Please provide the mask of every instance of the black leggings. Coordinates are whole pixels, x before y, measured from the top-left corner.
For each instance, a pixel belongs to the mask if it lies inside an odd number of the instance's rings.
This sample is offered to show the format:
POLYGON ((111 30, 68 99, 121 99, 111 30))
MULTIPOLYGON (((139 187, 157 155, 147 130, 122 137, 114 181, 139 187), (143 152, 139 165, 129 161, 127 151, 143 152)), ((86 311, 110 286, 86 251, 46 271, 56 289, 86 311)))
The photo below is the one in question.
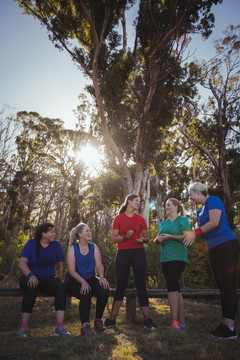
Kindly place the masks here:
POLYGON ((125 290, 127 286, 128 277, 129 275, 131 265, 132 266, 137 290, 138 294, 139 303, 141 307, 149 306, 148 297, 146 287, 146 255, 144 249, 126 249, 120 250, 117 253, 115 265, 116 274, 117 282, 116 292, 113 298, 118 301, 122 301, 124 296, 125 290))
POLYGON ((161 262, 162 270, 167 283, 167 286, 168 292, 173 292, 177 291, 180 292, 180 290, 179 279, 184 270, 186 266, 186 262, 182 261, 175 260, 171 261, 161 262))
POLYGON ((222 311, 223 317, 234 320, 236 316, 238 307, 238 300, 236 292, 236 283, 237 269, 239 250, 239 244, 237 239, 234 239, 217 246, 209 250, 209 257, 211 266, 214 276, 216 282, 221 292, 221 299, 222 311))
POLYGON ((40 291, 47 294, 47 295, 55 297, 54 305, 56 311, 61 310, 65 311, 66 303, 66 297, 65 284, 59 278, 55 277, 51 277, 42 279, 38 279, 39 283, 35 288, 27 286, 29 280, 26 276, 22 276, 19 281, 20 287, 24 293, 22 303, 22 313, 32 313, 36 298, 38 292, 40 291))
POLYGON ((92 290, 85 294, 81 294, 80 292, 82 284, 72 278, 69 279, 66 284, 66 288, 69 293, 80 300, 79 305, 79 312, 81 323, 89 322, 91 304, 91 300, 92 296, 97 297, 96 310, 96 318, 101 320, 106 305, 108 300, 109 293, 109 289, 105 289, 100 283, 98 277, 93 277, 86 280, 92 290))

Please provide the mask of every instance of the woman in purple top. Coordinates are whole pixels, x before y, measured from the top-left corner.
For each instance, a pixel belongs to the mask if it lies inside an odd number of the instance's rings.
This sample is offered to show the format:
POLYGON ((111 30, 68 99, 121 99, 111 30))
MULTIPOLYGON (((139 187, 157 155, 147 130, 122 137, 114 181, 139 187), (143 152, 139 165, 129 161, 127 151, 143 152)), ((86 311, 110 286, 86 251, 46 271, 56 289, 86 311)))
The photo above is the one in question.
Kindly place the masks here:
POLYGON ((190 188, 190 199, 196 204, 202 205, 197 211, 197 220, 199 227, 193 231, 189 232, 186 236, 184 242, 187 246, 193 244, 197 236, 202 236, 205 238, 207 247, 209 251, 209 258, 214 277, 221 293, 221 300, 223 319, 221 323, 216 330, 210 332, 211 335, 219 339, 233 339, 237 338, 236 332, 234 324, 237 312, 238 302, 236 291, 236 280, 239 251, 239 244, 235 235, 231 229, 227 220, 224 206, 221 200, 215 196, 209 196, 205 185, 199 183, 195 183, 190 188))
POLYGON ((38 291, 42 292, 55 297, 55 302, 56 318, 57 322, 54 336, 67 336, 71 334, 67 332, 63 322, 66 303, 66 296, 64 280, 64 267, 63 263, 64 257, 62 246, 58 241, 54 240, 55 235, 53 223, 43 223, 38 228, 34 239, 28 240, 21 253, 19 263, 19 267, 22 273, 20 280, 20 286, 24 293, 22 304, 22 324, 17 336, 19 338, 26 338, 26 335, 28 327, 28 322, 33 309, 38 291), (56 264, 58 269, 58 277, 56 277, 55 268, 56 264))
POLYGON ((105 330, 102 320, 103 313, 108 300, 109 290, 109 286, 107 281, 104 277, 104 270, 100 252, 98 246, 90 241, 91 239, 91 232, 88 226, 84 223, 80 223, 76 227, 72 229, 70 236, 70 246, 67 255, 67 260, 68 272, 65 279, 67 291, 72 295, 80 300, 79 305, 79 314, 82 325, 81 330, 81 335, 93 335, 89 322, 92 295, 97 298, 96 309, 96 317, 94 325, 96 331, 100 332, 105 330), (95 273, 95 269, 97 270, 99 277, 96 277, 95 273))

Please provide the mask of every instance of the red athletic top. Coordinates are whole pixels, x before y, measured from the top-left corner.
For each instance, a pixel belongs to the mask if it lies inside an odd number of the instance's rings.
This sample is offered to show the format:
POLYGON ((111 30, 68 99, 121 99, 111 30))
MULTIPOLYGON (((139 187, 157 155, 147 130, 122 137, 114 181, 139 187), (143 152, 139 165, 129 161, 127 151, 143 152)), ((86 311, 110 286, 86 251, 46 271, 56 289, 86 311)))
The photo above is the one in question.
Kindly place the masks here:
POLYGON ((134 216, 130 217, 125 214, 125 212, 123 212, 115 217, 112 227, 112 229, 116 230, 117 228, 119 231, 119 235, 121 236, 125 235, 128 230, 133 230, 133 235, 131 236, 127 239, 120 243, 117 243, 117 246, 118 250, 127 249, 140 248, 144 248, 143 243, 140 243, 135 240, 140 238, 142 234, 141 233, 142 230, 147 230, 147 225, 145 220, 144 217, 138 214, 134 213, 134 216))

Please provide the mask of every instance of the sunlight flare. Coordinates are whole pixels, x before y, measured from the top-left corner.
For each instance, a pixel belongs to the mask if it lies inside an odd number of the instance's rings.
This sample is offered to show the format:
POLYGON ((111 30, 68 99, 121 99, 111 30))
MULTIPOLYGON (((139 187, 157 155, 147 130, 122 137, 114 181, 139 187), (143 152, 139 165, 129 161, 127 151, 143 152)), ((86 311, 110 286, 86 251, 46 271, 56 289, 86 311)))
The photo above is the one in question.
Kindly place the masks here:
POLYGON ((94 172, 99 173, 102 167, 101 163, 103 160, 103 156, 100 150, 100 149, 90 145, 89 145, 82 147, 80 151, 77 152, 75 156, 78 161, 80 161, 84 162, 85 166, 88 167, 91 172, 94 172))

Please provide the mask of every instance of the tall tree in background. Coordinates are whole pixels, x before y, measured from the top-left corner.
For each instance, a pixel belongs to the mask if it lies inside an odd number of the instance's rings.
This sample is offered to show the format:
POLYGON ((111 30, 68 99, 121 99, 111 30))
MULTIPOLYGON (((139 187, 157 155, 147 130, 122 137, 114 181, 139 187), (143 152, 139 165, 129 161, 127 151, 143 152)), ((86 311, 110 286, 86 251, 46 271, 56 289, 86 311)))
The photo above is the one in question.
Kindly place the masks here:
POLYGON ((75 184, 82 175, 76 172, 76 162, 73 156, 73 150, 75 141, 83 136, 79 131, 73 135, 70 131, 66 131, 61 120, 45 118, 36 113, 21 112, 17 114, 15 121, 17 128, 15 150, 13 154, 5 159, 6 167, 11 169, 11 175, 0 180, 0 194, 1 198, 0 211, 0 247, 2 258, 0 265, 4 270, 10 264, 11 269, 14 269, 14 264, 22 241, 21 232, 32 236, 32 231, 40 222, 49 221, 54 221, 57 235, 63 243, 68 237, 69 222, 74 220, 74 214, 70 217, 70 208, 75 208, 75 217, 79 217, 78 206, 73 206, 79 191, 75 184))
POLYGON ((88 87, 89 92, 94 98, 98 109, 100 122, 105 143, 117 160, 122 170, 122 174, 124 193, 134 192, 139 193, 145 198, 149 162, 159 139, 162 135, 162 128, 170 124, 172 120, 176 100, 174 96, 181 70, 181 55, 187 40, 185 35, 198 31, 205 37, 209 36, 215 18, 210 12, 212 4, 218 4, 222 0, 186 0, 150 1, 142 0, 137 2, 139 9, 138 16, 135 21, 136 27, 135 44, 132 50, 126 47, 127 41, 125 13, 135 0, 109 1, 95 0, 90 1, 78 0, 61 1, 55 0, 17 0, 20 6, 28 13, 39 19, 48 29, 51 39, 60 49, 65 49, 91 80, 93 85, 88 87), (134 177, 129 168, 130 159, 136 164, 134 177), (123 37, 122 42, 118 25, 121 20, 123 28, 123 37))
MULTIPOLYGON (((229 169, 233 169, 232 163, 240 152, 239 142, 240 138, 240 26, 235 27, 231 26, 224 32, 224 37, 215 42, 216 57, 214 57, 210 64, 205 62, 199 66, 196 64, 190 64, 190 70, 198 79, 201 85, 210 92, 209 98, 207 104, 202 107, 202 114, 199 105, 199 101, 184 97, 180 104, 176 115, 180 129, 184 135, 210 162, 215 174, 216 180, 219 186, 221 195, 231 223, 233 219, 233 193, 234 189, 230 190, 229 173, 229 169)), ((198 176, 201 180, 201 175, 199 172, 198 176)))

